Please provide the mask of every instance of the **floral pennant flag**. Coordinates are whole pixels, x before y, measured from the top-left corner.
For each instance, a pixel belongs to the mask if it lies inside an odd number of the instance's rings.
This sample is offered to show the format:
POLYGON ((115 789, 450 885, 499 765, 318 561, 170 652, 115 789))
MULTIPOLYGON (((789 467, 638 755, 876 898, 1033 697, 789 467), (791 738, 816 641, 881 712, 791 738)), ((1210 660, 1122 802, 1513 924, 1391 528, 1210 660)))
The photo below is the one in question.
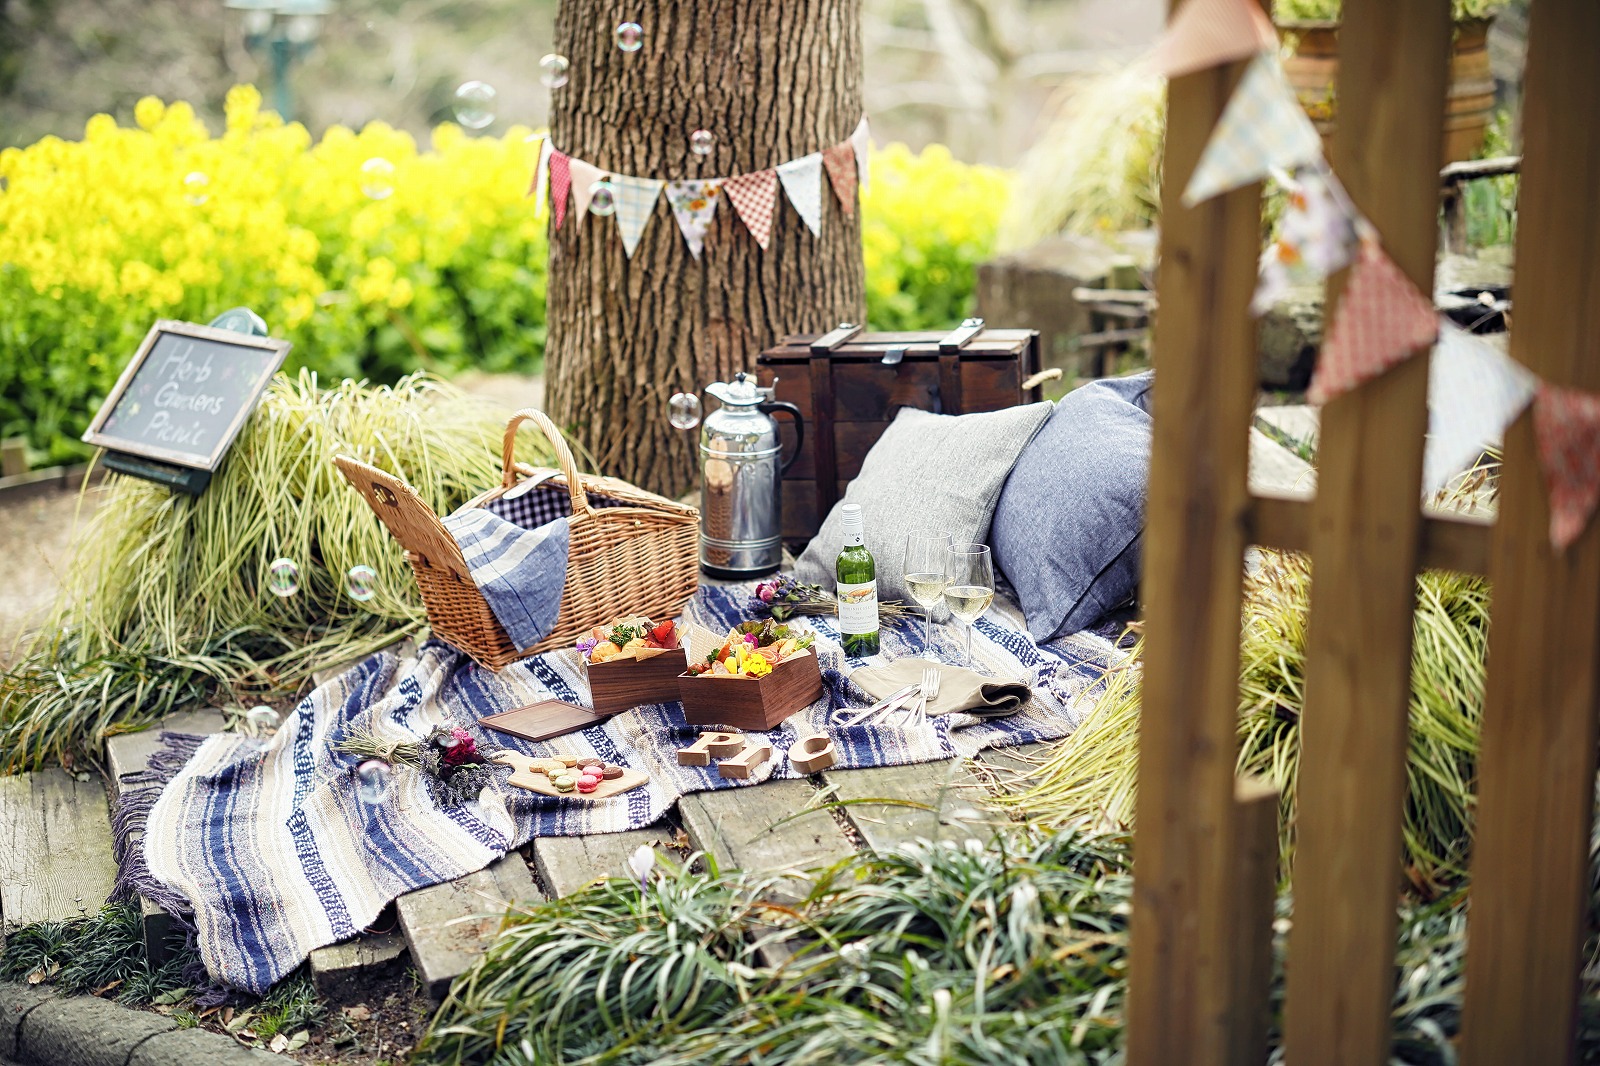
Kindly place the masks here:
POLYGON ((548 172, 547 168, 552 148, 551 142, 548 136, 539 136, 539 147, 534 174, 527 195, 535 198, 534 211, 536 215, 542 211, 545 201, 545 181, 548 172))
POLYGON ((870 183, 869 174, 870 136, 868 118, 864 115, 851 135, 849 141, 855 153, 859 185, 862 193, 867 191, 870 183))
POLYGON ((1533 421, 1540 460, 1550 494, 1550 540, 1555 549, 1565 550, 1585 531, 1600 499, 1600 394, 1545 384, 1541 385, 1534 403, 1533 421))
POLYGON ((1287 192, 1286 206, 1280 218, 1278 237, 1262 252, 1257 286, 1250 311, 1260 317, 1294 286, 1312 284, 1347 265, 1358 240, 1357 213, 1326 161, 1321 160, 1299 171, 1292 179, 1285 174, 1277 179, 1287 192))
POLYGON ((1469 467, 1486 446, 1500 441, 1507 425, 1531 402, 1539 383, 1535 375, 1494 345, 1458 327, 1446 317, 1440 316, 1438 342, 1430 357, 1428 396, 1429 426, 1424 456, 1423 489, 1425 498, 1444 488, 1454 475, 1469 467))
POLYGON ((549 179, 551 199, 556 231, 560 229, 567 212, 568 195, 571 188, 570 157, 559 151, 552 150, 549 163, 549 179))
POLYGON ((1376 240, 1363 240, 1359 261, 1353 270, 1319 356, 1307 396, 1309 402, 1320 405, 1385 372, 1421 348, 1432 343, 1439 329, 1433 305, 1389 257, 1376 240))
POLYGON ((771 225, 777 197, 777 175, 775 170, 770 169, 728 178, 723 187, 739 216, 762 249, 766 250, 770 246, 771 225))
POLYGON ((616 219, 622 239, 626 256, 631 258, 639 243, 665 182, 661 180, 619 175, 611 177, 616 197, 616 219))
POLYGON ((851 142, 847 141, 826 149, 822 153, 824 165, 829 176, 832 187, 846 216, 854 217, 856 193, 859 176, 857 157, 851 142))
POLYGON ((587 214, 592 197, 594 186, 599 180, 606 176, 606 172, 580 159, 570 157, 569 162, 570 177, 576 211, 579 221, 587 214))
POLYGON ((822 174, 822 153, 817 152, 780 165, 775 170, 789 200, 814 235, 820 237, 822 214, 821 178, 822 174))
POLYGON ((665 195, 682 234, 694 258, 700 258, 706 233, 713 219, 721 188, 717 180, 671 181, 665 186, 665 195))
POLYGON ((1290 88, 1276 54, 1264 51, 1251 63, 1213 131, 1182 197, 1188 208, 1217 195, 1265 177, 1273 167, 1290 169, 1315 163, 1323 155, 1320 137, 1290 88))
POLYGON ((1250 0, 1187 0, 1172 18, 1150 58, 1150 64, 1155 73, 1171 78, 1245 58, 1253 53, 1278 49, 1279 41, 1273 26, 1259 5, 1250 0))

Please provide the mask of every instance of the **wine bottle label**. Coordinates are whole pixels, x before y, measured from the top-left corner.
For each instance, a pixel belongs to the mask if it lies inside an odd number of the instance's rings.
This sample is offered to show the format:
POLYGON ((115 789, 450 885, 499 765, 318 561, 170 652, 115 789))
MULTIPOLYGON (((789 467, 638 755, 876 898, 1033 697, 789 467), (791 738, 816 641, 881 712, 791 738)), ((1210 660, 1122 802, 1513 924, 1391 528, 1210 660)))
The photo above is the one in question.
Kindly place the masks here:
POLYGON ((837 583, 837 596, 839 607, 839 624, 842 634, 866 634, 875 633, 879 630, 878 607, 875 580, 862 583, 837 583))

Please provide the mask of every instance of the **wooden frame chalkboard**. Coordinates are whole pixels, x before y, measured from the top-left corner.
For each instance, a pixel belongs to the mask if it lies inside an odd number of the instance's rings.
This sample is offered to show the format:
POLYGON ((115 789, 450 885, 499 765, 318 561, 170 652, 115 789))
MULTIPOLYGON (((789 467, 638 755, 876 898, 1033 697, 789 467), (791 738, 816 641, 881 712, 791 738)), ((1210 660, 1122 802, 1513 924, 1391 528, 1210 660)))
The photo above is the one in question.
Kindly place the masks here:
POLYGON ((92 445, 196 469, 213 472, 291 347, 290 342, 172 320, 156 321, 81 438, 92 445))

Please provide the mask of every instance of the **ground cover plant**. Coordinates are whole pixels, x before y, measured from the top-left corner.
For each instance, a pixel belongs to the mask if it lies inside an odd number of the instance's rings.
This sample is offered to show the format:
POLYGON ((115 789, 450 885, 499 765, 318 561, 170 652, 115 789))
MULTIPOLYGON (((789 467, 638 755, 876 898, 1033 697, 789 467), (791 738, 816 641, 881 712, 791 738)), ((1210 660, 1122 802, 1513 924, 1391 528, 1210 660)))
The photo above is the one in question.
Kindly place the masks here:
MULTIPOLYGON (((96 754, 106 735, 143 728, 159 715, 202 699, 241 705, 291 697, 306 687, 314 671, 370 652, 421 626, 424 611, 399 547, 333 465, 333 456, 344 453, 403 476, 438 513, 445 514, 500 480, 503 415, 426 376, 405 377, 393 387, 369 387, 348 380, 329 389, 304 370, 296 377, 277 375, 204 495, 191 498, 140 480, 112 477, 95 516, 75 544, 75 559, 53 612, 9 674, 0 675, 0 771, 14 772, 80 753, 96 754), (287 596, 270 589, 272 564, 282 558, 295 563, 297 589, 287 596), (374 595, 363 601, 349 592, 349 570, 370 566, 374 595)), ((548 463, 543 443, 526 434, 518 443, 521 459, 548 463)))

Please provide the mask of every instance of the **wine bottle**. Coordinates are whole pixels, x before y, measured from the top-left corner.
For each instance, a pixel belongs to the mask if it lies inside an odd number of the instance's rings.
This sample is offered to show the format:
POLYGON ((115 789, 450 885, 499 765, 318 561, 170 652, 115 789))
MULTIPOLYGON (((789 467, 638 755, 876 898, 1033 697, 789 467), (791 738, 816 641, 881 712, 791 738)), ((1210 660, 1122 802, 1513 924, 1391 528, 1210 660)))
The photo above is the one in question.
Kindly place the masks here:
POLYGON ((857 657, 875 655, 879 650, 879 622, 874 559, 864 542, 862 513, 859 504, 844 504, 841 509, 841 523, 845 542, 836 562, 838 613, 844 651, 849 656, 857 657))

